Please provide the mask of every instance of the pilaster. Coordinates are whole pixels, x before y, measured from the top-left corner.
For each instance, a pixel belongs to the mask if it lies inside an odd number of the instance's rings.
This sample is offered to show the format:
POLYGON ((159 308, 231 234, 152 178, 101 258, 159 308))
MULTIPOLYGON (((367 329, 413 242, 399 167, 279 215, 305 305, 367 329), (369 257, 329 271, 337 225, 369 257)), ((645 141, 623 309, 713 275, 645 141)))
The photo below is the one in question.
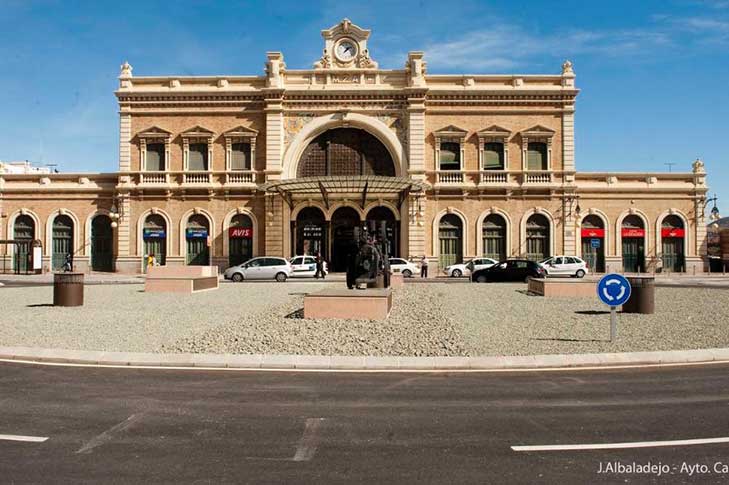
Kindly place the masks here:
POLYGON ((131 170, 131 120, 132 122, 131 114, 128 107, 122 107, 120 114, 119 158, 119 170, 123 172, 131 170))
POLYGON ((408 244, 406 257, 413 259, 417 259, 425 255, 425 223, 424 219, 425 211, 425 201, 424 197, 412 196, 407 199, 404 205, 403 215, 407 215, 408 219, 407 226, 407 232, 408 244))
POLYGON ((266 166, 265 171, 267 180, 273 180, 281 178, 283 153, 284 149, 284 127, 282 98, 281 100, 282 91, 277 97, 267 99, 265 111, 266 115, 266 166))
POLYGON ((562 114, 562 149, 563 171, 575 171, 575 144, 574 121, 574 105, 569 105, 562 114))
POLYGON ((283 222, 283 201, 281 197, 267 195, 265 203, 266 216, 265 235, 265 255, 284 257, 283 237, 284 239, 283 222))
POLYGON ((416 95, 409 99, 408 109, 408 152, 409 174, 415 179, 425 179, 425 91, 420 91, 412 94, 416 95))

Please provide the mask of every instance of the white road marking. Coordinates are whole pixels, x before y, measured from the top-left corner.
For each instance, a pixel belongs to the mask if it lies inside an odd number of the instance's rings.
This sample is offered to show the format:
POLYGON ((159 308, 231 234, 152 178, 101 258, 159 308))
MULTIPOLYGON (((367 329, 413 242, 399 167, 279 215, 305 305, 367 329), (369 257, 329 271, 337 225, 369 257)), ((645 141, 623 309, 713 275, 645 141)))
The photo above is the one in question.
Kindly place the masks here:
POLYGON ((513 451, 558 451, 581 450, 623 449, 632 448, 664 447, 675 446, 686 446, 701 445, 721 443, 729 443, 729 437, 720 437, 716 438, 696 439, 635 442, 592 444, 576 444, 554 445, 534 445, 510 446, 513 451))
POLYGON ((317 449, 319 443, 320 437, 317 431, 324 419, 325 418, 308 418, 306 421, 305 430, 298 444, 296 452, 292 460, 295 461, 308 461, 312 459, 317 449))
POLYGON ((140 420, 144 413, 138 413, 132 415, 124 421, 116 425, 93 438, 84 444, 80 449, 75 452, 78 454, 85 454, 90 453, 92 449, 112 440, 116 434, 129 428, 131 425, 140 420))
POLYGON ((12 435, 0 434, 0 440, 14 441, 29 442, 44 442, 50 438, 47 437, 28 436, 18 435, 12 435))

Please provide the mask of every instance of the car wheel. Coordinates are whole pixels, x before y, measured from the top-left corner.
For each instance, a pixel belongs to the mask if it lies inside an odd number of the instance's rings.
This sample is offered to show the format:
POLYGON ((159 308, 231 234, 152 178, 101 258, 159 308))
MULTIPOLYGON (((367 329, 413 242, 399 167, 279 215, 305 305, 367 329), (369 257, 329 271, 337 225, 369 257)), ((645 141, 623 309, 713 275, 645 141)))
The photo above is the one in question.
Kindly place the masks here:
POLYGON ((480 275, 476 277, 476 282, 481 283, 485 283, 488 281, 486 276, 484 275, 480 275))
POLYGON ((402 273, 403 277, 408 278, 412 277, 412 273, 411 271, 406 269, 407 270, 403 270, 402 273))
POLYGON ((578 278, 583 278, 585 275, 585 271, 583 270, 578 270, 575 276, 578 278))
POLYGON ((235 282, 242 282, 244 278, 243 277, 240 273, 234 273, 231 279, 235 282))
POLYGON ((462 276, 462 272, 461 270, 455 269, 454 271, 453 269, 451 276, 457 278, 462 276))
POLYGON ((281 272, 280 272, 276 274, 275 279, 276 281, 281 282, 285 282, 287 278, 287 276, 285 273, 281 272))

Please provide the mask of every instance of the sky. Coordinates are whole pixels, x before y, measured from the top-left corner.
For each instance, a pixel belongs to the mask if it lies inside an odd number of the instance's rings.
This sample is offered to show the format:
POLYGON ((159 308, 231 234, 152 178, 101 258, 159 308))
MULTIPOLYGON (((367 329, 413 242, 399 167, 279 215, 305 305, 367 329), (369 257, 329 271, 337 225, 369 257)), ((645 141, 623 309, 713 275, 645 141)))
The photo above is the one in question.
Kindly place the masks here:
POLYGON ((119 64, 128 59, 137 75, 262 75, 266 51, 283 51, 288 68, 308 68, 320 57, 323 41, 319 32, 345 18, 373 31, 368 44, 370 55, 384 68, 402 68, 409 50, 424 50, 429 73, 506 74, 559 73, 563 60, 572 60, 581 92, 576 105, 576 163, 579 171, 690 171, 693 159, 702 158, 709 174, 710 194, 717 193, 723 216, 729 213, 729 0, 553 1, 334 1, 140 1, 111 2, 0 0, 0 160, 28 160, 41 165, 55 162, 61 171, 116 171, 118 164, 118 114, 114 91, 118 86, 119 64))

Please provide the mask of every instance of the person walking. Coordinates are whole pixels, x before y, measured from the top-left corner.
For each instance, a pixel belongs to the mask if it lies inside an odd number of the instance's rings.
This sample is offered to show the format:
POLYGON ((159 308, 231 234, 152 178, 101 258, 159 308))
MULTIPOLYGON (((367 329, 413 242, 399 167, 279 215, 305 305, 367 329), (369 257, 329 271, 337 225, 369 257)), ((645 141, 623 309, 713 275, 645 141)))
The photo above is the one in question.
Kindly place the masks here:
POLYGON ((323 260, 320 253, 318 251, 315 255, 315 264, 316 266, 315 279, 319 279, 320 274, 322 279, 325 279, 325 275, 323 267, 323 260))
POLYGON ((421 264, 421 278, 428 278, 428 261, 427 256, 423 255, 420 262, 421 264))
POLYGON ((67 253, 63 267, 63 271, 66 272, 71 272, 72 270, 72 257, 70 253, 67 253))

